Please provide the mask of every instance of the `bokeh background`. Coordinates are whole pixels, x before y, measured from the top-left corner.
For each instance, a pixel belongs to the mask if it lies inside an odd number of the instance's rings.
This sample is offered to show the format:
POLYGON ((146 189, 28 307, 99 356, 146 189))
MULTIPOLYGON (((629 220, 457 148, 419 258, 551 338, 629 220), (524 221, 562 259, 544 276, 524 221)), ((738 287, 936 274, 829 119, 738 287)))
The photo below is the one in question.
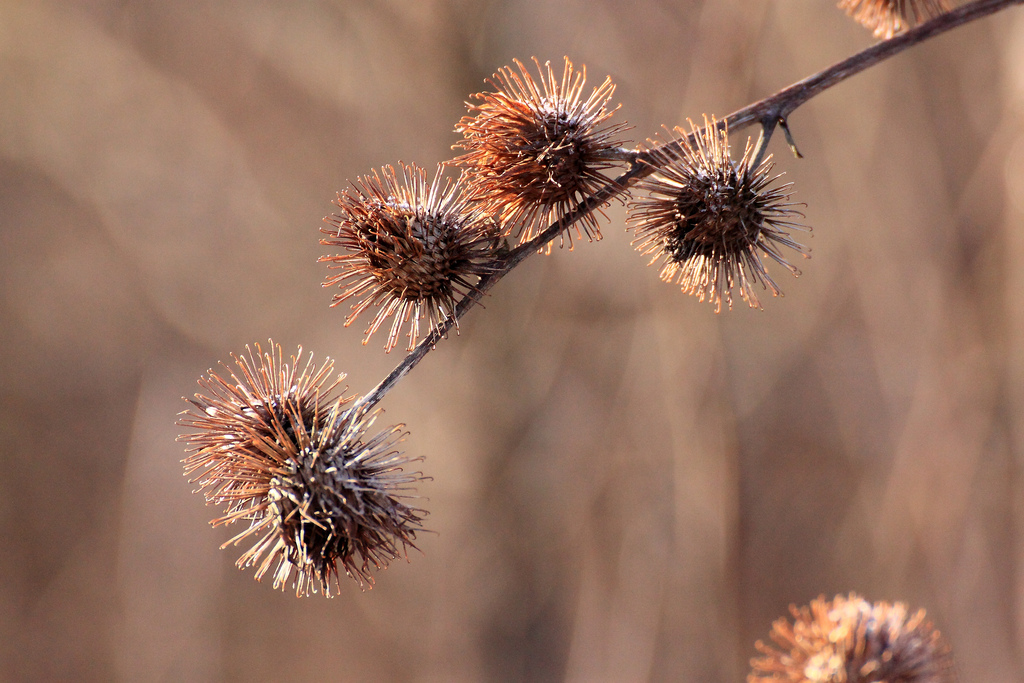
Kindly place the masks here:
POLYGON ((364 593, 353 581, 339 597, 298 599, 232 566, 241 549, 217 550, 229 536, 182 476, 175 418, 202 373, 252 342, 273 340, 335 358, 353 392, 367 391, 399 361, 329 307, 317 231, 345 181, 399 159, 431 166, 449 157, 465 98, 512 58, 585 63, 593 85, 610 74, 636 142, 704 113, 721 116, 872 44, 872 37, 824 0, 555 1, 49 2, 0 4, 0 674, 5 680, 740 681, 758 640, 790 604, 850 591, 925 608, 955 648, 961 681, 1024 680, 1024 10, 1011 10, 918 47, 818 97, 790 118, 804 160, 795 160, 779 135, 771 146, 815 230, 802 278, 775 271, 787 296, 722 314, 666 285, 630 246, 619 204, 610 208, 604 239, 526 261, 383 401, 389 420, 408 425, 407 453, 423 456, 430 535, 364 593))

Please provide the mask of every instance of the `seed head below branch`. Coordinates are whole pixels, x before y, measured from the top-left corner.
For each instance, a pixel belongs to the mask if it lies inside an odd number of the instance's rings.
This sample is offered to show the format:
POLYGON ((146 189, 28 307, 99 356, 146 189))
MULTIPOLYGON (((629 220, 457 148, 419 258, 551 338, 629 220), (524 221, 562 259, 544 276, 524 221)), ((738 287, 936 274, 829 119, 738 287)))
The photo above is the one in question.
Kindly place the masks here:
POLYGON ((222 547, 256 536, 255 544, 236 562, 240 568, 255 566, 258 581, 277 563, 273 575, 275 588, 284 588, 291 580, 298 596, 319 592, 330 597, 342 571, 361 583, 372 585, 371 565, 381 570, 413 544, 425 512, 399 501, 423 475, 403 472, 411 461, 394 449, 404 435, 400 424, 371 435, 370 431, 377 415, 358 403, 346 409, 353 398, 334 395, 343 375, 329 380, 334 364, 329 360, 317 368, 309 357, 300 371, 302 349, 287 363, 283 362, 281 347, 270 342, 270 353, 264 353, 258 344, 236 360, 237 373, 226 366, 230 380, 211 372, 199 381, 206 394, 197 394, 178 424, 198 431, 180 437, 193 452, 184 461, 186 475, 194 475, 209 504, 224 505, 226 514, 212 522, 214 526, 242 521, 249 526, 222 547))
POLYGON ((715 119, 705 117, 703 129, 690 122, 691 134, 677 128, 682 137, 673 137, 674 145, 655 148, 645 160, 658 170, 636 185, 640 197, 630 202, 629 225, 636 235, 633 243, 641 253, 652 256, 650 263, 663 259, 660 276, 665 282, 677 282, 684 292, 710 301, 720 311, 723 297, 731 309, 734 286, 751 307, 761 307, 754 286, 759 285, 776 296, 782 293, 761 260, 762 253, 798 276, 800 271, 788 262, 779 250, 783 246, 807 256, 806 249, 792 239, 788 230, 809 230, 792 220, 803 216, 788 200, 790 184, 772 188, 771 163, 767 161, 753 168, 754 149, 748 138, 743 157, 734 163, 730 157, 727 125, 719 128, 715 119))

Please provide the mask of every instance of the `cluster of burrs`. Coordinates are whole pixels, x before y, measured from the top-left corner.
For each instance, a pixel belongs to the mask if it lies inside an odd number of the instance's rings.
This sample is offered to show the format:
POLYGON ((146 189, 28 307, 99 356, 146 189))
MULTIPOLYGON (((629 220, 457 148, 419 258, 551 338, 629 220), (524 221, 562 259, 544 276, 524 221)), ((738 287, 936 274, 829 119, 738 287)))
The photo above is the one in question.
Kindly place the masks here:
MULTIPOLYGON (((782 247, 805 253, 790 235, 800 214, 789 201, 789 185, 772 187, 771 162, 754 163, 755 149, 749 142, 740 160, 731 159, 727 127, 712 118, 688 131, 669 131, 669 140, 643 152, 623 149, 619 136, 628 126, 611 123, 614 86, 609 78, 586 95, 584 70, 577 71, 567 58, 559 76, 549 63, 535 62, 537 77, 522 63, 499 70, 489 81, 494 91, 475 94, 467 115, 455 126, 464 138, 454 146, 466 153, 439 166, 431 182, 417 166, 386 167, 356 181, 335 199, 339 212, 329 217, 321 243, 343 251, 321 257, 334 272, 323 285, 340 287, 332 305, 353 301, 346 325, 371 308, 374 312, 364 342, 390 319, 385 351, 394 349, 403 330, 412 351, 424 330, 430 332, 455 319, 454 308, 485 276, 503 270, 510 243, 549 251, 554 236, 572 243, 571 226, 577 238, 600 239, 599 204, 584 212, 577 209, 611 182, 605 172, 623 164, 648 164, 653 172, 637 184, 627 220, 636 237, 634 244, 654 262, 662 260, 661 277, 719 308, 724 300, 731 308, 734 289, 752 306, 759 306, 756 286, 781 293, 762 262, 763 254, 797 274, 781 252, 782 247), (461 171, 456 179, 444 175, 450 167, 461 171)), ((616 193, 621 197, 630 193, 624 186, 616 193)))
MULTIPOLYGON (((404 434, 400 425, 373 432, 380 397, 426 353, 491 285, 529 254, 550 250, 553 240, 601 239, 598 215, 611 198, 628 201, 627 229, 633 231, 635 248, 660 266, 660 277, 715 307, 732 306, 734 291, 752 307, 760 307, 757 290, 782 293, 765 266, 769 260, 798 275, 782 250, 808 256, 791 232, 805 230, 788 185, 778 185, 762 143, 748 140, 739 159, 731 156, 727 122, 704 116, 703 124, 667 131, 667 138, 637 149, 625 148, 626 123, 612 123, 614 86, 609 78, 588 92, 585 72, 565 59, 560 71, 534 58, 535 71, 517 60, 488 79, 491 90, 473 95, 467 114, 456 126, 462 155, 439 165, 432 176, 415 164, 383 167, 357 179, 336 197, 337 212, 325 220, 320 243, 338 250, 321 258, 331 271, 323 286, 338 287, 332 306, 350 302, 346 327, 366 312, 369 317, 364 342, 384 326, 388 353, 406 336, 410 354, 389 378, 363 397, 340 396, 330 360, 318 367, 300 351, 288 361, 277 344, 246 350, 222 376, 211 370, 179 423, 195 431, 181 438, 190 449, 184 468, 209 502, 225 509, 214 525, 241 522, 247 527, 224 545, 251 542, 237 565, 255 567, 257 580, 271 571, 275 587, 292 586, 299 595, 336 593, 342 572, 364 585, 373 584, 373 573, 413 547, 426 512, 410 504, 422 473, 406 471, 411 461, 396 449, 404 434), (632 179, 621 183, 606 174, 621 166, 632 179)), ((945 7, 941 0, 894 2, 843 1, 840 5, 877 31, 897 32, 945 7)))
MULTIPOLYGON (((457 305, 479 291, 481 282, 507 271, 507 257, 516 249, 537 252, 567 234, 571 225, 581 226, 576 238, 600 239, 601 232, 593 211, 576 210, 610 182, 604 172, 620 164, 647 164, 651 172, 636 188, 643 196, 630 204, 629 223, 639 250, 662 262, 661 276, 703 299, 732 304, 732 289, 756 306, 755 284, 780 293, 761 260, 762 253, 795 272, 780 252, 781 246, 803 252, 787 231, 797 227, 786 186, 771 188, 770 161, 755 166, 750 143, 739 161, 730 159, 727 130, 712 118, 703 127, 669 133, 670 141, 645 152, 624 150, 618 136, 627 126, 611 123, 614 87, 609 78, 586 95, 585 74, 566 59, 560 74, 535 59, 536 77, 519 61, 489 79, 495 90, 475 95, 470 114, 458 123, 464 154, 438 167, 432 178, 416 165, 388 166, 358 179, 336 197, 337 213, 325 219, 321 243, 339 251, 321 258, 332 272, 323 284, 340 288, 333 305, 352 301, 346 325, 372 310, 364 343, 383 326, 388 330, 384 349, 391 352, 404 332, 411 350, 427 335, 431 343, 457 323, 457 305)), ((399 426, 368 436, 382 391, 358 399, 332 396, 339 380, 328 383, 331 362, 316 368, 299 353, 287 363, 280 347, 272 343, 265 352, 258 344, 222 376, 210 371, 180 423, 196 431, 182 438, 192 450, 184 465, 209 502, 227 509, 213 524, 245 522, 248 527, 228 543, 257 539, 238 561, 239 566, 255 565, 258 580, 273 569, 274 586, 292 584, 300 595, 316 592, 331 594, 341 571, 369 586, 374 568, 382 568, 412 545, 426 513, 403 502, 420 474, 403 472, 408 460, 398 455, 399 426)))

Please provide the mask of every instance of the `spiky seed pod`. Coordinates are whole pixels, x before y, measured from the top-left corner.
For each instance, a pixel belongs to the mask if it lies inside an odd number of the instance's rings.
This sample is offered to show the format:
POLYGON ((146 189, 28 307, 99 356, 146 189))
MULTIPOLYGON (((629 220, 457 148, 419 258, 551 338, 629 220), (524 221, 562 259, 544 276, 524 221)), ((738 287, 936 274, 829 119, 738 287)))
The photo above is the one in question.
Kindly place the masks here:
POLYGON ((791 238, 788 230, 809 230, 793 220, 803 215, 789 201, 791 184, 769 187, 779 176, 772 177, 770 160, 751 169, 754 153, 749 138, 742 158, 734 163, 730 158, 727 128, 719 128, 716 120, 705 117, 703 130, 690 123, 694 140, 692 144, 682 128, 674 129, 681 137, 672 136, 674 143, 652 149, 650 163, 659 169, 636 186, 639 193, 647 193, 630 202, 627 222, 636 235, 632 243, 642 254, 651 256, 649 266, 664 258, 659 277, 664 281, 678 283, 684 292, 711 301, 720 312, 723 298, 732 309, 732 288, 737 287, 742 298, 752 307, 761 307, 753 286, 759 284, 776 296, 782 293, 765 268, 760 255, 766 255, 797 276, 800 272, 778 251, 781 245, 807 256, 806 250, 791 238))
POLYGON ((329 597, 338 585, 341 570, 360 583, 372 586, 371 566, 381 569, 412 546, 426 512, 399 501, 410 496, 411 484, 423 478, 420 472, 406 473, 402 468, 412 461, 394 449, 404 436, 401 424, 371 435, 370 431, 378 412, 370 412, 358 405, 345 407, 354 397, 342 397, 335 392, 344 375, 330 381, 334 363, 328 359, 318 369, 310 356, 302 365, 302 349, 286 364, 280 347, 271 341, 269 354, 257 344, 242 357, 234 356, 236 371, 225 365, 227 380, 211 371, 198 381, 205 393, 196 394, 178 424, 198 431, 178 437, 187 444, 191 454, 183 460, 186 475, 191 475, 209 504, 224 505, 225 515, 211 522, 214 526, 242 521, 248 527, 222 546, 234 545, 252 536, 257 540, 237 561, 238 567, 257 566, 255 577, 258 581, 275 565, 273 587, 282 589, 291 581, 299 597, 319 591, 329 597))
MULTIPOLYGON (((532 58, 539 74, 539 83, 519 60, 513 60, 518 69, 503 67, 487 81, 495 90, 471 96, 480 103, 466 105, 474 115, 464 117, 455 128, 465 139, 453 146, 467 151, 450 163, 467 168, 473 194, 500 218, 505 235, 518 235, 522 244, 553 223, 562 221, 580 202, 608 182, 601 172, 615 166, 616 150, 624 143, 615 139, 628 125, 607 123, 615 111, 608 106, 616 88, 608 77, 584 99, 585 67, 577 72, 566 57, 560 80, 549 63, 532 58)), ((600 239, 599 224, 591 211, 578 222, 589 239, 600 239)))
POLYGON ((748 676, 748 683, 766 683, 784 681, 792 683, 947 683, 953 680, 953 662, 951 652, 939 633, 925 618, 924 609, 910 615, 905 604, 880 602, 873 605, 852 592, 848 598, 837 596, 829 602, 822 596, 806 607, 790 606, 793 623, 782 617, 773 624, 771 638, 782 650, 758 641, 756 647, 763 656, 751 659, 752 672, 748 676))
POLYGON ((840 0, 838 6, 863 26, 872 30, 875 37, 887 39, 912 27, 950 10, 950 3, 946 0, 840 0))
POLYGON ((493 270, 500 235, 495 222, 467 197, 460 180, 443 179, 440 166, 432 182, 427 183, 425 171, 414 165, 401 165, 401 179, 390 165, 357 180, 334 200, 340 212, 324 219, 333 228, 320 230, 329 236, 320 240, 321 245, 343 247, 344 253, 323 256, 319 260, 340 271, 324 280, 323 287, 338 286, 343 290, 334 296, 332 307, 350 299, 357 299, 345 322, 346 327, 368 308, 379 307, 366 332, 365 343, 389 317, 393 318, 385 346, 388 353, 396 345, 401 329, 408 324, 409 351, 420 337, 420 322, 425 319, 430 332, 453 314, 457 300, 474 289, 480 278, 493 270))

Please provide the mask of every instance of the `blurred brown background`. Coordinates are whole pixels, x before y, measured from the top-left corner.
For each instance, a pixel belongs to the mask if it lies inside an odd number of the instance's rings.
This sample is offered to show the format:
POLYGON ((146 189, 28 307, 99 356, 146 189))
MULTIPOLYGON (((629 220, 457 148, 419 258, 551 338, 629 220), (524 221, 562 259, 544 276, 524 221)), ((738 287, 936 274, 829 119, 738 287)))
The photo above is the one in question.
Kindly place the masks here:
POLYGON ((298 599, 233 568, 241 549, 217 550, 232 532, 206 527, 214 515, 182 477, 175 419, 200 374, 249 343, 268 339, 336 358, 354 392, 369 390, 401 357, 382 353, 383 336, 364 348, 359 325, 346 330, 320 283, 318 229, 336 190, 374 167, 403 160, 430 166, 448 157, 466 96, 512 58, 574 59, 596 84, 609 73, 637 141, 704 113, 723 116, 870 44, 872 37, 824 0, 533 1, 0 2, 0 596, 0 679, 13 680, 740 681, 758 640, 790 603, 848 591, 924 607, 954 645, 962 681, 1016 681, 1024 675, 1024 10, 1011 10, 922 46, 827 92, 790 119, 805 160, 792 159, 779 136, 772 146, 815 230, 801 279, 774 271, 788 296, 720 315, 662 282, 629 245, 620 205, 613 206, 603 241, 528 260, 383 402, 389 419, 409 426, 408 453, 424 456, 430 529, 409 563, 396 562, 367 593, 352 582, 338 599, 298 599))

